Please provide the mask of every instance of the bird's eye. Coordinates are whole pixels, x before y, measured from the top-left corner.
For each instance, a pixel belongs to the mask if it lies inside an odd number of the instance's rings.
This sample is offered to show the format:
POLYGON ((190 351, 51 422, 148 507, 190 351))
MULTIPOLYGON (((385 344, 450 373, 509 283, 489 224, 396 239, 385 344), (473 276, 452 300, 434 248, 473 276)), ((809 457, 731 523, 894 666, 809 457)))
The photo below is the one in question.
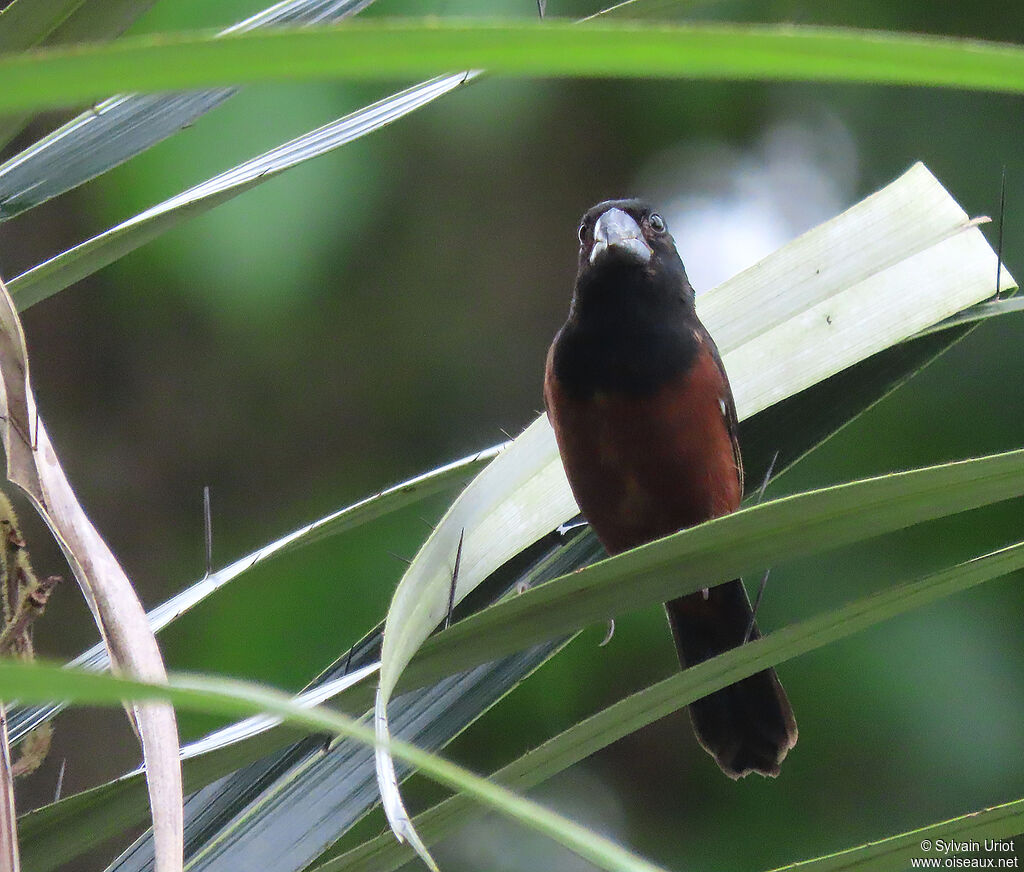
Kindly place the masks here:
POLYGON ((663 233, 666 229, 666 224, 660 215, 656 213, 652 213, 648 219, 648 223, 652 230, 653 230, 657 233, 663 233))
POLYGON ((578 237, 581 244, 585 244, 587 231, 586 223, 584 222, 579 226, 578 231, 578 237))

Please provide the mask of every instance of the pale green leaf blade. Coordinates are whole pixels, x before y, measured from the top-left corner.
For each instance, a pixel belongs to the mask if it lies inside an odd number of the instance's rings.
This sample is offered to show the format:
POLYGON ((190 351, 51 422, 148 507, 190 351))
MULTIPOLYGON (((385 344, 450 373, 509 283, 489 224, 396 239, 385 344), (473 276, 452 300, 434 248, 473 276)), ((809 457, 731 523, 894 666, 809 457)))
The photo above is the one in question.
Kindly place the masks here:
POLYGON ((980 458, 878 477, 799 494, 749 507, 628 551, 536 587, 463 620, 424 643, 416 656, 417 667, 430 671, 440 668, 458 669, 599 622, 623 612, 675 598, 783 562, 1024 494, 1024 449, 980 458), (623 585, 629 585, 630 598, 622 597, 623 585))
POLYGON ((996 318, 1017 313, 1024 310, 1024 296, 1018 295, 997 300, 983 302, 962 311, 931 328, 921 331, 921 335, 937 332, 952 326, 960 324, 973 324, 992 318, 996 318))
MULTIPOLYGON (((110 98, 74 119, 0 166, 0 220, 7 219, 81 184, 172 135, 233 95, 232 88, 212 91, 154 95, 131 95, 110 98)), ((230 27, 227 32, 238 32, 268 26, 341 20, 364 9, 371 0, 284 0, 230 27)), ((52 37, 59 42, 75 42, 98 38, 96 13, 102 11, 111 27, 150 0, 65 0, 84 3, 52 37)), ((650 10, 658 5, 650 0, 632 0, 596 14, 601 15, 628 15, 650 10)), ((36 17, 43 4, 63 0, 16 0, 2 14, 14 13, 21 8, 36 17)), ((24 46, 23 26, 10 27, 15 37, 0 49, 0 53, 24 46)), ((674 3, 676 13, 686 10, 690 3, 674 3)), ((11 131, 20 125, 10 122, 11 131)))

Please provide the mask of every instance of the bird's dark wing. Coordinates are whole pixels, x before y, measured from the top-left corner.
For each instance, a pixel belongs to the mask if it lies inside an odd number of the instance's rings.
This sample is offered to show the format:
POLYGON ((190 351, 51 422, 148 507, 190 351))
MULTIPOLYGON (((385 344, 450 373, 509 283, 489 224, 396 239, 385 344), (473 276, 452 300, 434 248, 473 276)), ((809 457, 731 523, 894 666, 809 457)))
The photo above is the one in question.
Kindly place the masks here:
POLYGON ((721 375, 724 391, 722 399, 724 407, 723 411, 731 442, 739 480, 741 497, 744 491, 744 473, 743 460, 739 440, 739 423, 733 393, 721 356, 713 339, 704 326, 700 324, 699 329, 701 341, 709 348, 721 375))

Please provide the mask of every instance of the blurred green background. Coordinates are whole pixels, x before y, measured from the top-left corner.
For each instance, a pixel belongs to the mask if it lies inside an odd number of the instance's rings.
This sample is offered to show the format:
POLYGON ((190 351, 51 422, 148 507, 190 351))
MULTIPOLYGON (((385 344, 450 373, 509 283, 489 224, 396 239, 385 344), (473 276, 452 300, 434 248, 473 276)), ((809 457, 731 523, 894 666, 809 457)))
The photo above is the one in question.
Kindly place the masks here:
MULTIPOLYGON (((577 217, 596 200, 636 194, 660 205, 698 291, 714 285, 923 160, 972 215, 998 213, 1001 168, 1006 167, 1005 261, 1024 279, 1024 99, 992 94, 869 86, 647 81, 544 81, 485 78, 387 128, 282 176, 162 238, 24 315, 39 403, 72 482, 150 607, 203 574, 202 486, 212 487, 217 566, 371 491, 514 434, 540 411, 543 355, 566 310, 574 270, 577 217)), ((682 713, 618 743, 537 792, 540 798, 673 869, 759 869, 817 855, 1024 795, 1024 589, 1015 575, 780 666, 802 733, 778 781, 729 782, 697 746, 682 713)), ((170 668, 246 676, 296 690, 383 616, 396 581, 446 502, 438 498, 356 534, 321 543, 250 573, 161 636, 170 668)), ((1024 445, 1024 317, 985 325, 773 485, 770 495, 1024 445)), ((0 273, 7 278, 215 172, 409 84, 253 86, 176 137, 96 181, 0 227, 0 273)), ((662 613, 652 609, 621 619, 612 644, 598 649, 603 627, 588 632, 451 746, 452 757, 486 772, 588 712, 673 671, 675 659, 662 613)), ((774 569, 759 619, 767 631, 910 576, 1023 538, 1024 512, 1019 500, 774 569)), ((653 4, 662 13, 685 18, 835 24, 1023 41, 1024 5, 992 2, 901 4, 862 0, 848 4, 706 2, 653 4)), ((52 756, 20 789, 21 809, 46 801, 66 758, 65 793, 135 766, 137 749, 120 713, 75 710, 59 717, 52 756)), ((542 839, 488 817, 447 841, 438 856, 446 870, 585 869, 542 839)), ((72 584, 57 592, 35 636, 42 656, 64 659, 95 641, 92 623, 72 584)), ((227 25, 262 8, 250 0, 163 0, 134 28, 138 32, 227 25)), ((418 3, 380 0, 364 14, 537 15, 534 0, 418 3)), ((58 555, 24 510, 37 571, 65 573, 58 555)), ((549 1, 548 14, 575 18, 600 8, 594 3, 549 1)), ((38 121, 7 153, 31 142, 62 118, 38 121)), ((183 734, 195 737, 212 722, 183 714, 183 734)))

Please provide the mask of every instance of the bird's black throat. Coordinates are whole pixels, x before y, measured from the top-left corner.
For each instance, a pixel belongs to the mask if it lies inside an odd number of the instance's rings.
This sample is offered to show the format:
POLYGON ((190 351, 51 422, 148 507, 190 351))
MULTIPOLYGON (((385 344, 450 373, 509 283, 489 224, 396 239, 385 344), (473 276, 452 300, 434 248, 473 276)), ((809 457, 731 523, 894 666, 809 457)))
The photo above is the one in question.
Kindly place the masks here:
POLYGON ((694 310, 693 293, 680 266, 681 278, 656 263, 652 267, 630 267, 614 264, 582 270, 578 278, 569 318, 556 337, 553 363, 555 375, 564 390, 574 397, 585 398, 599 392, 619 393, 637 397, 649 395, 690 367, 700 348, 698 337, 702 331, 694 310))

